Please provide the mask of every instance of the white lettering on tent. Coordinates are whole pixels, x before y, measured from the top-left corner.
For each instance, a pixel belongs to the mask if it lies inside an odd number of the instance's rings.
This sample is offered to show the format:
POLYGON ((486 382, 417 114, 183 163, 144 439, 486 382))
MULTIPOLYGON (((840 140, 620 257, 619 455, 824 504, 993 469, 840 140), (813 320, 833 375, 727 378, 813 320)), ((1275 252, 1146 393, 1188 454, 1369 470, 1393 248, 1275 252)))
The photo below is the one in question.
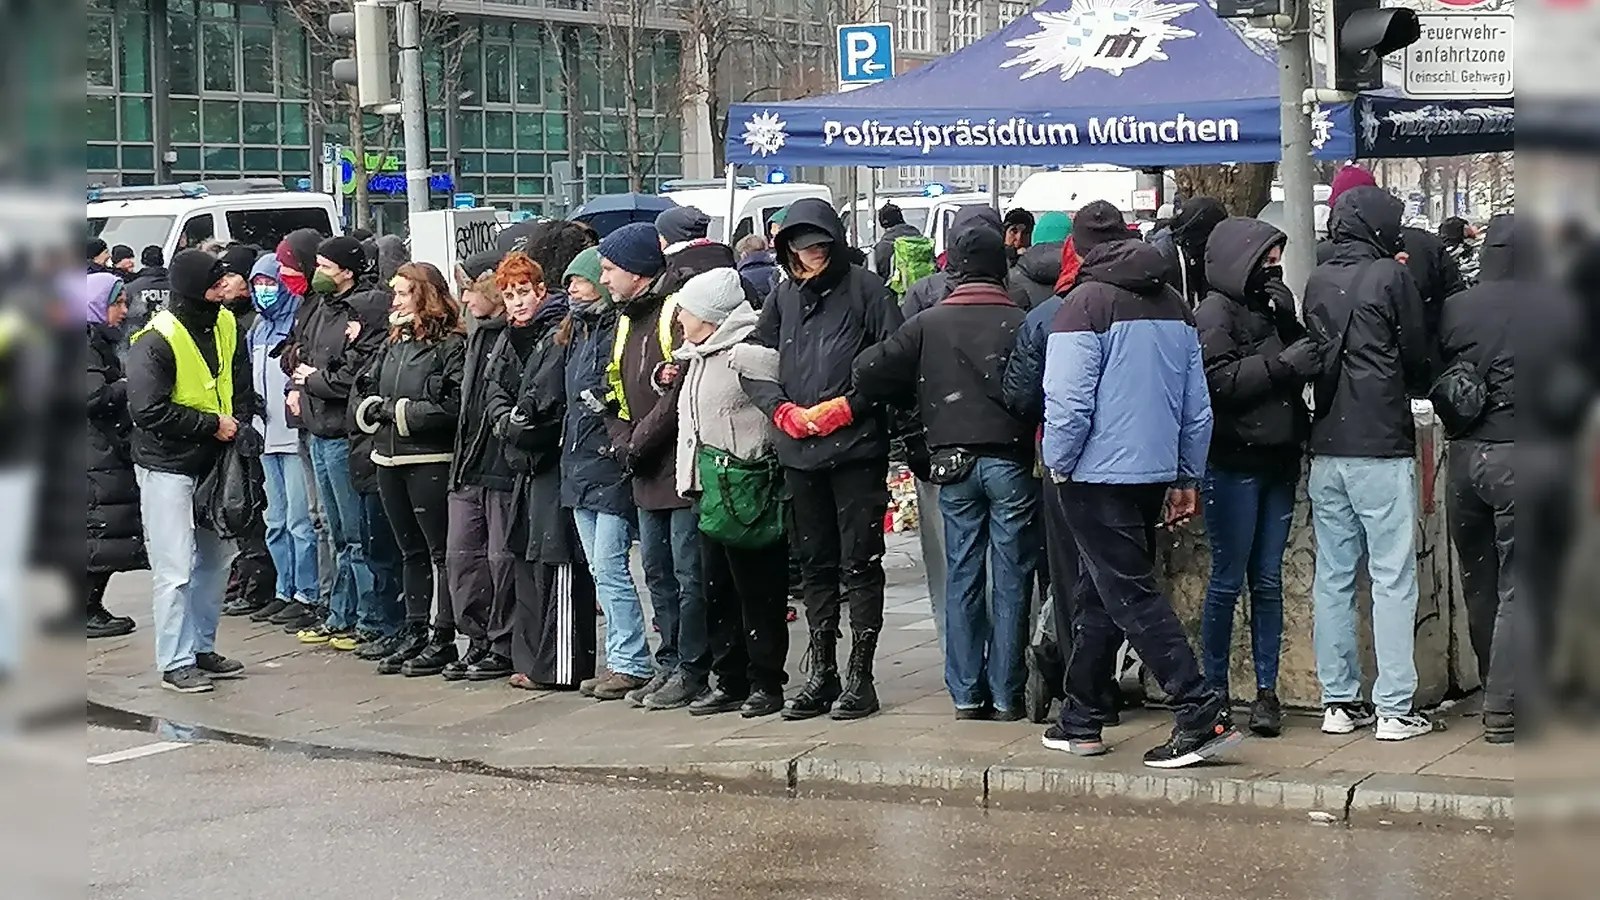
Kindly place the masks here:
MULTIPOLYGON (((909 125, 889 125, 873 119, 847 123, 832 119, 823 121, 823 147, 841 143, 846 147, 911 148, 927 154, 940 147, 1045 147, 1078 145, 1082 141, 1078 124, 1058 121, 1035 122, 1022 115, 1002 120, 994 118, 977 122, 964 118, 949 122, 915 120, 909 125)), ((1086 135, 1090 144, 1163 144, 1237 142, 1241 129, 1235 118, 1193 118, 1181 113, 1170 119, 1153 120, 1127 115, 1089 118, 1086 135)))

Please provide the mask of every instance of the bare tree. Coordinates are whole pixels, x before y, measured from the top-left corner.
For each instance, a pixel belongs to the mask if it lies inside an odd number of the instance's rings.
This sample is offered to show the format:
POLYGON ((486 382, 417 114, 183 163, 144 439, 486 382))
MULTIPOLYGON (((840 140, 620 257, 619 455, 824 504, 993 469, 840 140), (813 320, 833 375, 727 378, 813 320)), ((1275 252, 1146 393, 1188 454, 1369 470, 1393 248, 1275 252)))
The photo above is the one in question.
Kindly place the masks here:
POLYGON ((749 101, 764 93, 781 90, 782 84, 770 74, 777 67, 763 64, 781 62, 787 57, 792 63, 794 48, 786 46, 770 23, 765 23, 749 12, 749 4, 740 0, 684 0, 680 14, 688 26, 684 41, 686 52, 685 78, 692 91, 706 96, 715 166, 719 171, 725 164, 725 146, 728 128, 727 113, 729 106, 749 101), (699 66, 694 65, 697 52, 699 66))
POLYGON ((1206 196, 1220 200, 1232 216, 1255 216, 1271 200, 1271 185, 1275 176, 1276 163, 1240 163, 1236 164, 1180 167, 1174 171, 1180 198, 1206 196))

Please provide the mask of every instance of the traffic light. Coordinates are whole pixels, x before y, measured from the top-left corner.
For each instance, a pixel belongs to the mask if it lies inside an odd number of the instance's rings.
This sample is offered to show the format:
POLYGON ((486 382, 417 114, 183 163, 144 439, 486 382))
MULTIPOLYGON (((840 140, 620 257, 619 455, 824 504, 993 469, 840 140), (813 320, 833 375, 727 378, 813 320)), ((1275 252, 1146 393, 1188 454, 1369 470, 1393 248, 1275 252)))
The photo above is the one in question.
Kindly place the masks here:
POLYGON ((1332 86, 1339 91, 1355 92, 1378 89, 1383 86, 1383 57, 1408 46, 1420 38, 1420 23, 1415 10, 1402 7, 1380 7, 1380 0, 1333 0, 1330 34, 1332 49, 1330 56, 1332 86))
POLYGON ((327 27, 333 36, 354 40, 355 57, 335 60, 332 64, 332 74, 335 81, 341 84, 356 86, 359 105, 366 108, 394 102, 393 82, 390 69, 390 45, 387 12, 379 3, 363 0, 354 4, 354 12, 330 14, 327 27))

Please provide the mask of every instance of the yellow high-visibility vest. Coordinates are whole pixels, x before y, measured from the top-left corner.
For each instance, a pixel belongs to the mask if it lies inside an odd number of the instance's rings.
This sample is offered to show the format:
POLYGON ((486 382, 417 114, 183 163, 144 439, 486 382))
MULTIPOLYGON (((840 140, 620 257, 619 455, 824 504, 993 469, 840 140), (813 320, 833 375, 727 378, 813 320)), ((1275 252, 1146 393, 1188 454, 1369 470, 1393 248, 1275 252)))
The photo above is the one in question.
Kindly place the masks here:
POLYGON ((214 330, 219 371, 213 374, 192 337, 177 317, 170 310, 163 310, 150 320, 147 327, 134 335, 133 341, 137 341, 145 332, 153 330, 164 337, 172 349, 176 366, 176 374, 172 400, 180 405, 216 415, 232 415, 234 393, 232 368, 239 332, 232 312, 224 308, 219 310, 214 330))
MULTIPOLYGON (((619 317, 615 334, 610 362, 607 367, 606 376, 611 396, 619 405, 618 417, 624 421, 630 421, 630 413, 623 384, 622 361, 625 346, 631 331, 631 318, 624 315, 619 317)), ((657 334, 664 361, 671 361, 673 357, 672 348, 673 341, 672 328, 676 307, 675 294, 667 297, 662 306, 658 320, 657 334)))

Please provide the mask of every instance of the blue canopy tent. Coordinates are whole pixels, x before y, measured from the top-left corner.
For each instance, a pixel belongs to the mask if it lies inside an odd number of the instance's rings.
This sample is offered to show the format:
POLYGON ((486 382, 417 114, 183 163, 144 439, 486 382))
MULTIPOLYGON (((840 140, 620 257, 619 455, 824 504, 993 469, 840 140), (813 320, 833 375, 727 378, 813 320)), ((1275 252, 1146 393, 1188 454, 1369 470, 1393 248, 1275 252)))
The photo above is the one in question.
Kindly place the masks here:
POLYGON ((1511 151, 1516 140, 1514 99, 1410 99, 1394 87, 1362 94, 1354 103, 1336 104, 1329 112, 1332 135, 1327 149, 1342 149, 1346 140, 1354 147, 1340 158, 1434 157, 1511 151))

